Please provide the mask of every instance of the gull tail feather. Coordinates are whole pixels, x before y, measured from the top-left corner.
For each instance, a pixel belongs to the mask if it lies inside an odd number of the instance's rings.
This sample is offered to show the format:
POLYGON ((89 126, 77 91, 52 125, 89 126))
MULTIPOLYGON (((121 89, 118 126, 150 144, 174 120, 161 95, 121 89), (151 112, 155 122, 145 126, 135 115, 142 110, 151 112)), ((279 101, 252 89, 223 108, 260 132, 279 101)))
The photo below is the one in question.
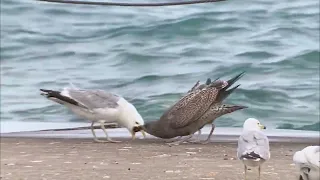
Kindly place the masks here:
MULTIPOLYGON (((236 76, 232 78, 227 81, 228 83, 228 85, 223 89, 228 89, 230 87, 237 81, 245 74, 245 71, 242 72, 236 76)), ((220 79, 222 77, 219 77, 214 80, 212 82, 210 78, 207 79, 206 85, 208 85, 214 83, 220 79)))
POLYGON ((241 159, 249 159, 253 160, 258 159, 262 159, 260 155, 255 153, 256 152, 251 151, 253 152, 247 153, 241 156, 241 159))
POLYGON ((219 92, 217 99, 217 101, 221 102, 225 99, 240 86, 240 84, 228 90, 226 90, 230 87, 244 75, 245 71, 242 72, 236 76, 232 78, 227 81, 228 84, 219 92))
POLYGON ((60 104, 64 104, 68 103, 73 105, 82 107, 84 106, 78 103, 78 102, 73 99, 72 99, 69 97, 62 95, 60 91, 51 90, 45 89, 40 89, 41 93, 41 95, 42 95, 51 100, 60 104))
MULTIPOLYGON (((210 85, 212 81, 211 80, 209 77, 206 81, 206 85, 210 85)), ((215 81, 216 81, 216 80, 215 79, 215 81)))
POLYGON ((232 78, 227 81, 228 83, 228 85, 223 89, 228 89, 230 87, 237 81, 245 74, 245 71, 242 72, 236 76, 232 78))
POLYGON ((247 106, 235 105, 231 105, 223 104, 220 111, 221 116, 227 114, 240 110, 248 108, 247 106))
POLYGON ((236 89, 240 86, 240 84, 228 90, 224 90, 220 91, 220 92, 217 98, 217 101, 221 102, 225 99, 236 89))

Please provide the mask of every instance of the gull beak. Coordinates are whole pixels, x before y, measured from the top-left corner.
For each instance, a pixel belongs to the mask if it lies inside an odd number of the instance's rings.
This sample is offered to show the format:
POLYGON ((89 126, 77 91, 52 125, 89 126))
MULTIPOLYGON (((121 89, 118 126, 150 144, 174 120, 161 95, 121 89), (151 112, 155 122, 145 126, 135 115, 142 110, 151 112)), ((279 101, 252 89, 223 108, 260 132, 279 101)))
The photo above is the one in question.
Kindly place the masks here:
MULTIPOLYGON (((132 140, 135 140, 136 136, 135 138, 135 133, 137 132, 133 132, 131 133, 132 135, 132 140)), ((146 138, 146 134, 144 130, 141 130, 141 132, 144 137, 145 138, 146 138)))
POLYGON ((266 129, 266 126, 265 126, 261 124, 259 125, 260 129, 266 129))
POLYGON ((137 126, 133 128, 131 132, 132 136, 132 140, 136 139, 135 138, 135 136, 136 132, 142 131, 141 132, 145 139, 146 137, 146 136, 145 132, 142 128, 141 126, 137 126))

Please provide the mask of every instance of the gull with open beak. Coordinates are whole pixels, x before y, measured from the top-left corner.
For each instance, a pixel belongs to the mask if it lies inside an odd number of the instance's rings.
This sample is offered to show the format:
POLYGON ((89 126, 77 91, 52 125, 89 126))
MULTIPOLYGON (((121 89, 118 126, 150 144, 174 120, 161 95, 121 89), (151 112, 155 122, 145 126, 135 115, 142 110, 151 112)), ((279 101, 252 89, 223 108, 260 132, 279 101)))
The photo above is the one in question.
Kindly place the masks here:
MULTIPOLYGON (((64 88, 61 92, 59 91, 43 89, 40 89, 42 95, 51 100, 67 107, 74 113, 83 118, 87 119, 91 121, 91 130, 94 137, 94 141, 99 142, 121 142, 113 140, 109 137, 107 132, 105 128, 105 124, 114 123, 118 124, 119 126, 124 127, 128 129, 132 136, 132 140, 136 139, 135 138, 136 128, 145 124, 143 119, 134 106, 122 97, 102 90, 87 90, 75 88, 64 88), (101 128, 104 132, 108 141, 98 140, 93 128, 94 123, 100 123, 101 128)), ((141 132, 145 138, 145 134, 142 129, 141 132)))

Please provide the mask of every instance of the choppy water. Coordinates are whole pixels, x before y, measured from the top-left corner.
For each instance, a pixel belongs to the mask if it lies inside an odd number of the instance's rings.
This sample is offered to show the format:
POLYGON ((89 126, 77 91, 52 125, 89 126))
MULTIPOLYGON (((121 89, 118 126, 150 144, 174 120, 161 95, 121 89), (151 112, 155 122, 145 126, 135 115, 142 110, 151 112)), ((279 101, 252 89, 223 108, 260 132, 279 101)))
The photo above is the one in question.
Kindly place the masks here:
POLYGON ((39 95, 39 88, 59 89, 71 82, 83 88, 101 88, 122 95, 135 105, 146 121, 156 119, 198 80, 204 81, 207 77, 215 78, 220 77, 229 78, 244 70, 246 74, 239 82, 242 86, 226 100, 227 103, 246 105, 250 108, 224 116, 215 121, 218 127, 240 127, 246 117, 256 117, 269 127, 289 129, 319 130, 319 12, 319 0, 285 0, 280 2, 275 0, 249 0, 241 1, 231 0, 224 2, 209 4, 153 8, 103 7, 94 6, 54 4, 37 2, 30 0, 1 0, 1 121, 77 122, 82 120, 76 117, 61 106, 53 103, 39 95))

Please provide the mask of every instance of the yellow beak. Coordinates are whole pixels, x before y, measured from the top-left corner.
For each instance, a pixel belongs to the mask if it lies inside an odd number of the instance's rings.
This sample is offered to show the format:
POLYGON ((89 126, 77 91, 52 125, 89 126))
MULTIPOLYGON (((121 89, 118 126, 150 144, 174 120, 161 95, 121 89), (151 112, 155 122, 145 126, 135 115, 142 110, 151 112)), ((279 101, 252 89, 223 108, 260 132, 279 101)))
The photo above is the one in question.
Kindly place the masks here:
POLYGON ((265 126, 261 124, 259 125, 260 129, 266 129, 266 126, 265 126))

